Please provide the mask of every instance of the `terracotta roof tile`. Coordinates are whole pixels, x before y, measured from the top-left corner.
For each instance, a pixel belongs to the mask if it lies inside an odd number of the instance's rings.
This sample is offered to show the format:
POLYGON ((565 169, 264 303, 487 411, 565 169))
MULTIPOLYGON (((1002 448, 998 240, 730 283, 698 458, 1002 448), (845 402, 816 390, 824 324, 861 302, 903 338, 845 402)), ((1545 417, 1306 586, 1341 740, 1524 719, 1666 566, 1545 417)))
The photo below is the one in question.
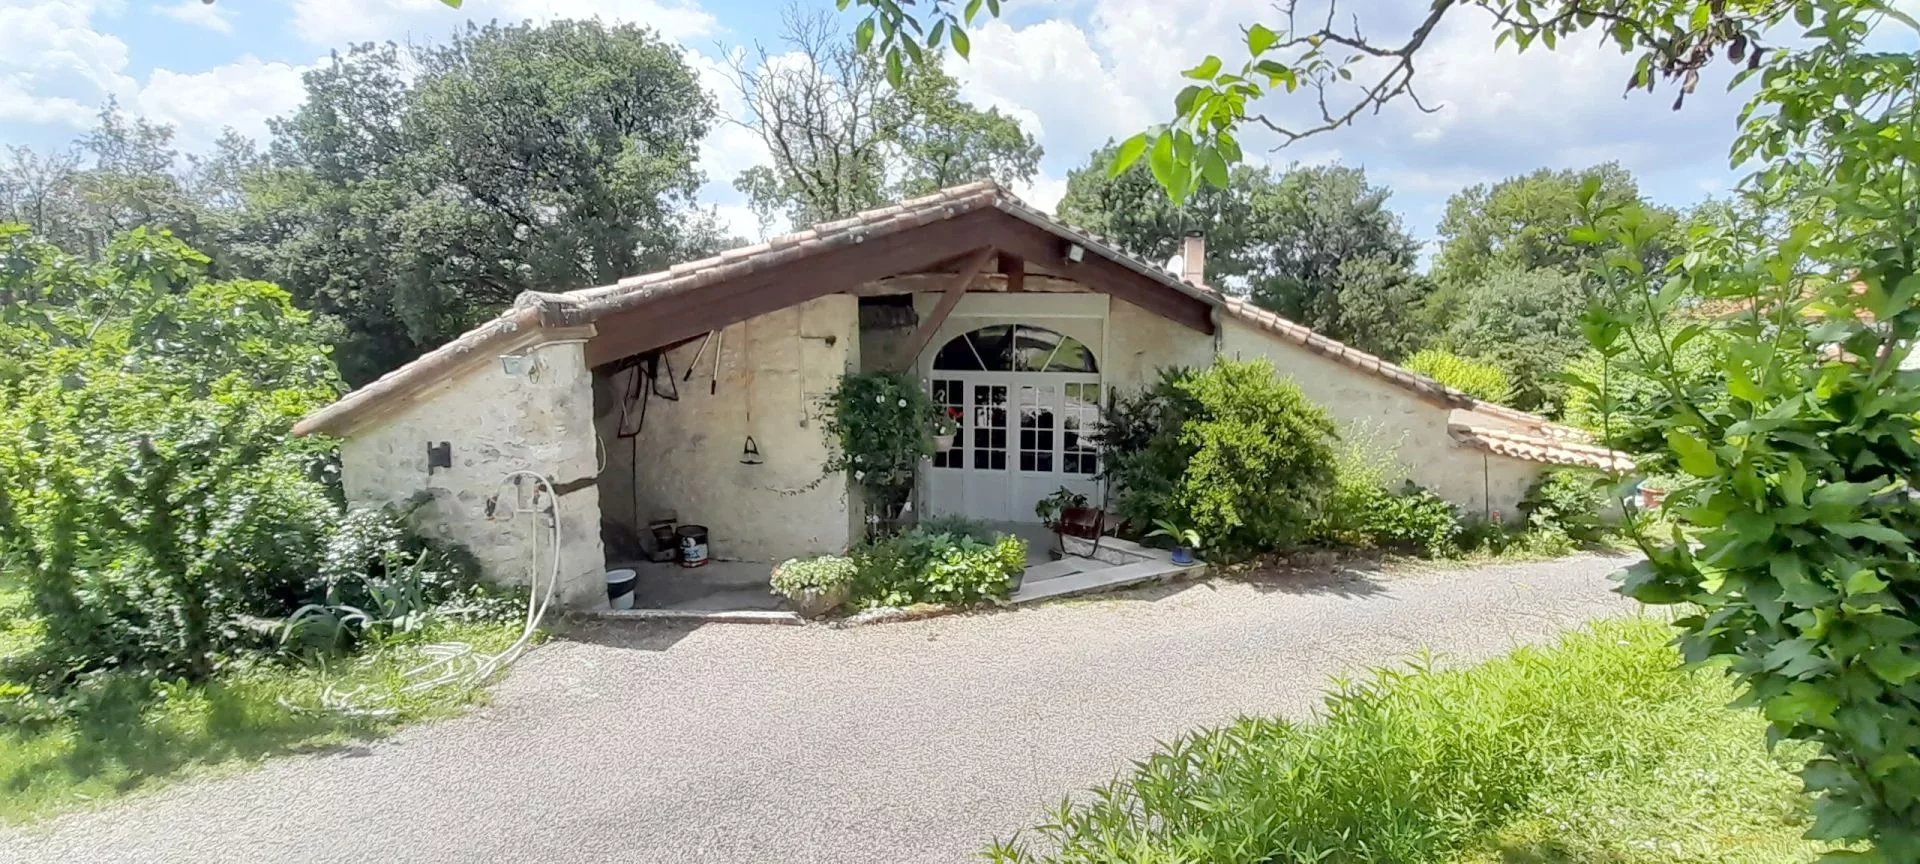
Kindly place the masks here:
POLYGON ((1450 423, 1448 430, 1455 441, 1506 457, 1549 464, 1585 467, 1607 470, 1628 470, 1634 467, 1633 460, 1626 454, 1595 444, 1491 426, 1481 426, 1462 423, 1450 423))
POLYGON ((1130 254, 1099 237, 1035 210, 992 181, 981 181, 944 190, 657 271, 621 279, 611 284, 564 293, 527 292, 500 316, 311 415, 295 427, 296 435, 339 430, 351 423, 352 418, 449 370, 449 360, 532 327, 574 326, 669 295, 696 291, 704 286, 777 266, 830 249, 872 241, 895 233, 983 209, 996 209, 1043 229, 1174 290, 1221 308, 1225 313, 1365 373, 1376 375, 1432 401, 1521 425, 1539 438, 1576 440, 1579 434, 1538 417, 1481 401, 1367 353, 1338 342, 1241 299, 1189 284, 1156 264, 1130 254))

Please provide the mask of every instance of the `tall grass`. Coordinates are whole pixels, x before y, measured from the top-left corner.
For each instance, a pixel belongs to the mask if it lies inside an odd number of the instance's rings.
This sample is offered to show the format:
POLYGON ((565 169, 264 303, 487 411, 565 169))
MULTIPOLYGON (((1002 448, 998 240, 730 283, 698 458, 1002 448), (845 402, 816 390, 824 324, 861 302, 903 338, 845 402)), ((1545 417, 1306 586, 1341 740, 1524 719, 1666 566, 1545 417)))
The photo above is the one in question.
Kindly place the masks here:
MULTIPOLYGON (((35 709, 40 703, 25 687, 0 678, 0 824, 28 822, 73 807, 104 802, 129 793, 154 788, 181 777, 232 769, 281 753, 379 737, 407 723, 450 715, 484 695, 484 691, 450 688, 407 694, 405 671, 423 662, 420 646, 432 641, 466 641, 483 651, 501 651, 519 635, 521 623, 444 623, 437 623, 408 640, 341 660, 326 669, 262 662, 231 669, 207 683, 156 682, 128 674, 98 674, 56 714, 35 709), (317 705, 330 692, 378 694, 389 713, 371 717, 302 709, 317 705)), ((0 665, 35 648, 40 623, 29 615, 21 592, 0 575, 0 665)), ((371 694, 358 701, 372 705, 371 694)))
MULTIPOLYGON (((1549 810, 1564 816, 1590 806, 1591 792, 1653 785, 1663 766, 1726 750, 1760 768, 1742 776, 1746 792, 1767 799, 1737 805, 1772 810, 1757 829, 1768 834, 1769 861, 1809 860, 1813 847, 1791 841, 1798 831, 1790 777, 1765 753, 1758 719, 1724 708, 1732 692, 1716 673, 1679 671, 1665 624, 1642 620, 1607 623, 1543 649, 1526 649, 1467 670, 1435 671, 1427 663, 1342 685, 1312 723, 1257 717, 1183 737, 1137 763, 1130 775, 1066 803, 1030 835, 994 845, 987 857, 1000 862, 1132 862, 1136 864, 1282 862, 1444 862, 1482 854, 1492 861, 1660 861, 1697 859, 1615 856, 1635 852, 1634 837, 1586 836, 1558 844, 1549 810), (1501 831, 1517 826, 1535 827, 1509 836, 1501 831)), ((1708 853, 1701 861, 1736 860, 1708 853)))

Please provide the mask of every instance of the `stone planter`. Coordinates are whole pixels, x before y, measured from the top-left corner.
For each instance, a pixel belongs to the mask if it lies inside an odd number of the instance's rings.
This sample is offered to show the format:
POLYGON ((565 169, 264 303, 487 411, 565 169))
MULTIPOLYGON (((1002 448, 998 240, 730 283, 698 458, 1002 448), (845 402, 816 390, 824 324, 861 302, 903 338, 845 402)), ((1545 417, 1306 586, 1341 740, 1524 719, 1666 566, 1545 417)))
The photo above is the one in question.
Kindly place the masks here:
POLYGON ((839 585, 826 588, 812 588, 802 589, 787 597, 787 601, 796 613, 808 619, 821 617, 835 610, 845 603, 849 595, 849 585, 839 585))

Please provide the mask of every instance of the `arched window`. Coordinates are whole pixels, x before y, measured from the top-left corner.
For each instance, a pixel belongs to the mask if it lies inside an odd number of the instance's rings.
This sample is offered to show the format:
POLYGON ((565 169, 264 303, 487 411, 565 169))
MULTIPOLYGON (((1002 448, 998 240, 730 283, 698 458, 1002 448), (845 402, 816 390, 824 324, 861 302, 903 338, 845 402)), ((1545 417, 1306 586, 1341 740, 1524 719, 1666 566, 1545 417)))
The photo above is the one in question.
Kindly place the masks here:
POLYGON ((1098 373, 1097 361, 1092 351, 1080 341, 1048 329, 1026 325, 994 325, 980 328, 952 339, 941 348, 934 358, 933 368, 938 371, 1098 373))

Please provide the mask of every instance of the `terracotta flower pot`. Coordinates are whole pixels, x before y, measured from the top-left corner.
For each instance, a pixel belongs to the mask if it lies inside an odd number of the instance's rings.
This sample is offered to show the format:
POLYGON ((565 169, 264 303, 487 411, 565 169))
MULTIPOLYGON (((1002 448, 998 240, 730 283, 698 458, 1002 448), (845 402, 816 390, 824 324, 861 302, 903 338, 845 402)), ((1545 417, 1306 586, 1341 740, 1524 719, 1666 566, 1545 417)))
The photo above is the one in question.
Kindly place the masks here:
POLYGON ((840 585, 824 588, 803 588, 786 598, 796 613, 806 618, 817 618, 832 612, 847 601, 849 594, 849 585, 840 585))

